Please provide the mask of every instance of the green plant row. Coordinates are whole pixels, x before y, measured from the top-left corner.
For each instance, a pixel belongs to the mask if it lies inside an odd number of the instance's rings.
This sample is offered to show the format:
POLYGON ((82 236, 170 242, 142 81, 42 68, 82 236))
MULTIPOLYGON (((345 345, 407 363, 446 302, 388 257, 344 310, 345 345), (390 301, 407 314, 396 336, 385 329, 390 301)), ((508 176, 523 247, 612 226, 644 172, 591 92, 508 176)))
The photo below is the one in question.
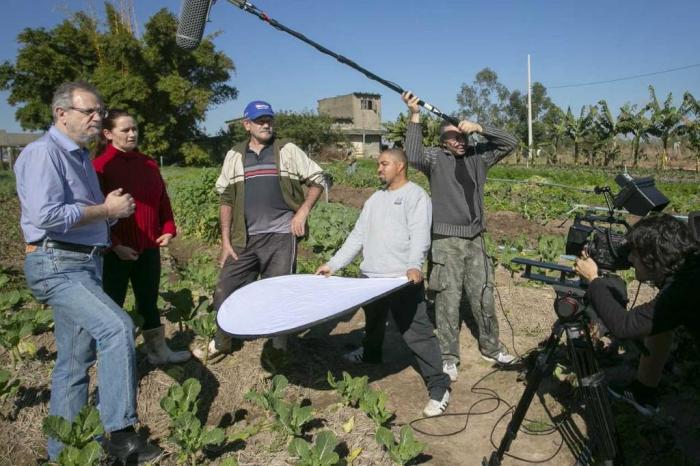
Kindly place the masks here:
POLYGON ((345 405, 358 408, 374 421, 377 428, 375 434, 375 440, 386 450, 393 462, 404 465, 422 453, 426 445, 416 440, 410 426, 406 425, 400 429, 398 442, 387 425, 393 414, 386 409, 387 396, 384 392, 371 389, 368 384, 368 376, 353 377, 343 370, 342 379, 336 380, 330 370, 327 375, 327 380, 330 386, 336 390, 345 405))

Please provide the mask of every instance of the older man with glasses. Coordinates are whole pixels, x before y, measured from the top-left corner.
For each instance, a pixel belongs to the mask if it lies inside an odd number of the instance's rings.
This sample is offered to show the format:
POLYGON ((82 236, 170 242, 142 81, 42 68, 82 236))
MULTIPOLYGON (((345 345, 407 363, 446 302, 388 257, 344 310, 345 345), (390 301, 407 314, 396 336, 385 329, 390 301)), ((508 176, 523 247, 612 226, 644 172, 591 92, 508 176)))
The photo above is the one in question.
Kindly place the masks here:
MULTIPOLYGON (((222 248, 220 260, 221 269, 214 296, 214 306, 217 311, 230 294, 260 277, 265 278, 295 273, 296 264, 297 239, 306 235, 308 215, 323 191, 325 176, 323 170, 293 143, 274 137, 274 111, 268 102, 252 101, 245 107, 242 124, 249 135, 248 140, 237 145, 226 154, 221 173, 215 186, 220 195, 220 219, 222 248), (303 185, 308 187, 305 196, 303 185)), ((209 356, 232 352, 231 337, 219 331, 209 348, 209 356)), ((275 349, 286 349, 286 337, 272 339, 275 349)), ((200 358, 204 355, 203 349, 195 349, 194 354, 200 358)))
MULTIPOLYGON (((108 453, 123 462, 143 462, 156 458, 162 450, 138 436, 133 427, 137 421, 136 406, 137 374, 135 364, 133 324, 128 314, 105 294, 102 288, 102 252, 110 245, 109 224, 133 214, 135 206, 133 198, 119 188, 103 196, 86 145, 98 136, 105 111, 96 89, 85 82, 69 82, 58 87, 52 101, 53 125, 46 134, 23 150, 15 166, 17 190, 21 206, 21 227, 27 244, 24 270, 27 283, 35 297, 53 308, 57 357, 53 372, 49 413, 72 421, 88 400, 88 370, 97 360, 98 392, 100 418, 108 435, 104 445, 108 453)), ((49 438, 48 453, 51 460, 61 462, 59 457, 63 446, 57 439, 49 438)))
POLYGON ((401 96, 412 114, 407 129, 405 147, 410 164, 427 175, 430 181, 433 210, 432 239, 428 288, 435 296, 435 314, 438 339, 442 350, 443 369, 453 381, 457 379, 460 356, 459 347, 460 317, 469 310, 477 325, 479 349, 484 359, 495 364, 510 364, 514 359, 499 340, 499 330, 493 295, 493 268, 485 252, 483 234, 485 230, 484 193, 487 171, 516 148, 517 139, 500 129, 465 120, 456 127, 446 122, 440 127, 441 147, 424 148, 422 142, 422 129, 419 117, 419 98, 407 91, 401 96), (471 133, 477 134, 486 141, 469 144, 468 138, 471 133))

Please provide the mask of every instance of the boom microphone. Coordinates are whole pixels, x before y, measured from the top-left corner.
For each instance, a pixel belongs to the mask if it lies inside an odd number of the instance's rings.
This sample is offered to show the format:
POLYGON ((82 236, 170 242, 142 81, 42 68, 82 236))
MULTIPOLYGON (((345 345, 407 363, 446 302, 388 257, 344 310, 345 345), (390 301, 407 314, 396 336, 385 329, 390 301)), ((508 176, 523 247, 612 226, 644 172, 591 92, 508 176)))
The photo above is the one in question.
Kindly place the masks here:
MULTIPOLYGON (((247 0, 228 0, 228 2, 238 7, 244 11, 252 14, 276 29, 291 35, 313 47, 322 53, 334 58, 339 62, 348 66, 363 74, 370 79, 379 83, 400 94, 404 92, 403 88, 397 84, 387 80, 364 68, 346 57, 340 55, 317 43, 300 33, 285 26, 269 16, 247 0)), ((186 49, 194 49, 201 41, 205 24, 207 20, 210 8, 214 0, 184 0, 177 31, 176 42, 179 47, 186 49)), ((455 118, 445 114, 436 107, 420 99, 418 104, 435 115, 449 122, 456 127, 460 122, 455 118)))
POLYGON ((208 18, 209 12, 213 0, 184 0, 183 2, 176 35, 176 43, 178 47, 189 50, 196 48, 202 40, 205 24, 208 18))

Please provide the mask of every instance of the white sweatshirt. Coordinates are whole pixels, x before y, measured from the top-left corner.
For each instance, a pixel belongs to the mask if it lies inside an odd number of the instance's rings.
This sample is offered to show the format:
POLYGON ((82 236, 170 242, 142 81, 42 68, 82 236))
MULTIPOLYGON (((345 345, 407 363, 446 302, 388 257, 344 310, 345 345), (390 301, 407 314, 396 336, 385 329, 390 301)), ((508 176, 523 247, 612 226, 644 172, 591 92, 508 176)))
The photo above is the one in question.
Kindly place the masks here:
POLYGON ((361 250, 364 258, 360 265, 361 272, 369 277, 396 277, 405 276, 408 269, 421 269, 430 246, 431 208, 430 197, 421 187, 411 181, 400 188, 392 191, 385 189, 375 192, 365 203, 361 213, 352 231, 342 246, 328 263, 332 273, 348 265, 361 250))

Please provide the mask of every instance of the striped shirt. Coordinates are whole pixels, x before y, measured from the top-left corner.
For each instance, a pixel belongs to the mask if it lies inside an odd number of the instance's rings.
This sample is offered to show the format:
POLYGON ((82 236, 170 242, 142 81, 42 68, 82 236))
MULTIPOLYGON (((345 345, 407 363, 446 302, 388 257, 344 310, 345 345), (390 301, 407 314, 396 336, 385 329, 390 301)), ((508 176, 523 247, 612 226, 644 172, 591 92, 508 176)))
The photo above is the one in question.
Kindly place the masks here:
POLYGON ((249 235, 269 233, 291 233, 290 224, 295 212, 284 201, 279 181, 273 146, 269 144, 257 154, 247 146, 245 153, 244 167, 245 189, 245 217, 246 229, 249 235))

